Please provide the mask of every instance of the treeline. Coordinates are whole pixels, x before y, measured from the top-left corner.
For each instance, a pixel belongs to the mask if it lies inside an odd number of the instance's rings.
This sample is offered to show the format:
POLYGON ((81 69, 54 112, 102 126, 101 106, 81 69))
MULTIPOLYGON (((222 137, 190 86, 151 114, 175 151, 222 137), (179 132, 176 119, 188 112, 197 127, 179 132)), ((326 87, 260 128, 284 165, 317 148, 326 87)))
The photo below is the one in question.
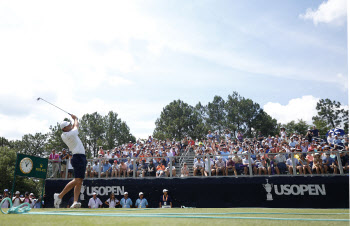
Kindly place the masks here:
POLYGON ((213 100, 204 106, 200 102, 194 106, 192 106, 180 100, 175 100, 164 107, 159 117, 156 121, 156 127, 153 133, 154 137, 160 139, 169 139, 174 138, 178 140, 186 136, 193 138, 203 138, 207 134, 208 130, 217 131, 222 134, 226 128, 235 135, 237 131, 241 131, 246 137, 251 137, 256 136, 258 131, 261 131, 264 136, 275 135, 279 133, 281 127, 285 127, 288 133, 292 133, 305 134, 310 127, 315 126, 323 136, 328 130, 338 127, 342 127, 348 134, 348 112, 339 102, 326 99, 321 99, 317 104, 316 109, 319 113, 313 119, 313 125, 310 125, 301 119, 284 124, 277 123, 277 120, 273 118, 262 109, 259 104, 250 99, 241 96, 236 92, 234 92, 225 99, 219 96, 215 96, 213 100))

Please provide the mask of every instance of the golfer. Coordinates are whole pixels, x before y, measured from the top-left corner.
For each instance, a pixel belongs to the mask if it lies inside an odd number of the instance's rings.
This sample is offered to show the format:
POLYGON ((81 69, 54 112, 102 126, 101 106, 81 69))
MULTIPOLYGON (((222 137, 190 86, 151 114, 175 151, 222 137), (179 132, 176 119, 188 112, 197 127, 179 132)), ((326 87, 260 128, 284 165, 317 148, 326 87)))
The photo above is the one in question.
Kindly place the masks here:
POLYGON ((74 170, 74 179, 68 183, 60 194, 56 193, 54 195, 54 204, 55 208, 59 208, 59 206, 65 194, 69 192, 74 187, 74 202, 70 208, 81 208, 81 203, 77 202, 80 194, 82 184, 85 177, 85 173, 87 162, 85 154, 85 150, 81 141, 78 136, 78 128, 79 126, 77 117, 71 113, 71 116, 74 121, 73 126, 69 121, 64 121, 60 123, 60 127, 63 131, 61 137, 64 142, 68 147, 73 154, 73 156, 71 160, 71 164, 74 170))

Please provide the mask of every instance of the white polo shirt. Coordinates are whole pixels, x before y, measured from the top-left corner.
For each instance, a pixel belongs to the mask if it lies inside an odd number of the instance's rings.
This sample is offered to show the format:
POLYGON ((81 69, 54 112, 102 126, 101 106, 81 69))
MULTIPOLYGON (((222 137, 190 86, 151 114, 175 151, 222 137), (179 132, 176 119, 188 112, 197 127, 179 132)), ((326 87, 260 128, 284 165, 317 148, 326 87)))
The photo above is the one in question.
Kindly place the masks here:
POLYGON ((70 151, 72 151, 73 154, 85 154, 85 150, 83 145, 79 137, 78 136, 79 133, 77 128, 76 127, 71 130, 71 131, 62 133, 61 137, 64 142, 68 147, 70 151))
POLYGON ((102 205, 102 203, 100 199, 97 197, 95 200, 92 196, 92 198, 90 198, 88 205, 89 207, 94 208, 99 208, 100 205, 102 205))

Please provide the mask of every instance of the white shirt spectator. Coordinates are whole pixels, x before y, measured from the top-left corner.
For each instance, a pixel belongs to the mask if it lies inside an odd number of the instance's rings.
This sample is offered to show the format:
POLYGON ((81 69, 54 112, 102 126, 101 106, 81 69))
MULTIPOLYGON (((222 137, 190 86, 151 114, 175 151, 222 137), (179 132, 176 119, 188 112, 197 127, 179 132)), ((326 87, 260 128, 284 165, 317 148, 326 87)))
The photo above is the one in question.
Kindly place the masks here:
POLYGON ((116 204, 120 202, 119 201, 118 199, 110 200, 110 197, 106 202, 110 203, 109 204, 109 208, 115 208, 116 204))
POLYGON ((112 155, 107 153, 107 155, 106 153, 104 157, 108 159, 111 159, 112 157, 112 155))
POLYGON ((200 167, 204 167, 204 163, 202 161, 198 162, 198 161, 194 163, 194 168, 200 167))
POLYGON ((328 145, 329 144, 333 144, 334 140, 334 136, 333 138, 330 134, 327 138, 328 145))
POLYGON ((16 207, 20 205, 21 204, 21 200, 23 199, 15 197, 12 201, 13 203, 13 207, 16 207))
POLYGON ((275 158, 275 160, 277 163, 286 162, 286 158, 284 154, 278 154, 275 158))
POLYGON ((102 203, 100 199, 96 197, 96 199, 92 198, 90 198, 88 205, 89 207, 94 208, 99 208, 100 205, 102 205, 102 203))
POLYGON ((206 159, 205 162, 205 170, 209 172, 211 168, 211 166, 215 165, 214 164, 214 161, 212 159, 208 160, 210 159, 206 159))
POLYGON ((95 163, 93 166, 93 171, 95 172, 99 172, 100 168, 98 163, 97 166, 95 163))

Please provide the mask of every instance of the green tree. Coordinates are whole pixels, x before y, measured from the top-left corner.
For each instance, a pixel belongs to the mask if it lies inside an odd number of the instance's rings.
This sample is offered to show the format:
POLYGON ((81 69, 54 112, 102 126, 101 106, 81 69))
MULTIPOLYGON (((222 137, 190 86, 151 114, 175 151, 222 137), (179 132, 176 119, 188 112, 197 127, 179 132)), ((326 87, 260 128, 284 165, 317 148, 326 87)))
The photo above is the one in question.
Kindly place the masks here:
POLYGON ((209 102, 206 109, 207 109, 207 116, 208 114, 207 122, 211 128, 211 129, 216 130, 218 130, 220 134, 226 127, 226 115, 227 115, 225 107, 225 101, 219 96, 215 96, 212 102, 209 102))
POLYGON ((315 118, 316 116, 312 119, 319 120, 323 120, 327 121, 328 126, 333 129, 342 125, 348 124, 348 110, 345 110, 339 101, 332 101, 329 99, 322 99, 316 104, 317 116, 319 118, 315 118))
POLYGON ((314 117, 313 118, 313 123, 315 126, 319 131, 319 135, 326 135, 326 134, 330 129, 326 120, 322 120, 320 117, 316 116, 314 117))
MULTIPOLYGON (((110 149, 114 148, 120 139, 122 134, 121 127, 121 123, 122 125, 121 119, 118 119, 118 114, 113 112, 114 111, 110 111, 104 118, 104 122, 106 134, 106 145, 108 149, 110 149)), ((130 133, 128 132, 127 132, 128 134, 130 133)))
MULTIPOLYGON (((57 125, 52 126, 52 125, 49 127, 50 131, 48 134, 48 143, 47 141, 46 147, 47 151, 49 151, 53 149, 57 149, 55 150, 60 151, 64 148, 68 148, 66 144, 63 141, 61 137, 63 131, 61 129, 59 123, 55 124, 57 125)), ((70 121, 71 120, 65 119, 66 121, 70 121)))
POLYGON ((45 146, 47 142, 47 134, 36 133, 35 135, 30 134, 23 135, 21 140, 18 140, 13 143, 14 147, 14 149, 21 153, 29 155, 40 156, 44 156, 44 158, 47 154, 47 151, 45 146))
POLYGON ((225 106, 225 107, 227 114, 226 123, 227 121, 227 128, 228 128, 235 134, 237 130, 241 128, 242 124, 243 124, 241 116, 239 112, 239 106, 241 98, 237 92, 233 92, 233 94, 228 96, 225 106))
POLYGON ((267 114, 264 110, 260 109, 258 114, 255 118, 253 122, 255 132, 256 131, 261 131, 262 135, 263 135, 266 137, 269 135, 274 134, 278 134, 279 132, 279 126, 278 128, 277 120, 272 118, 271 116, 267 114))
POLYGON ((298 122, 296 122, 293 120, 290 122, 284 125, 284 126, 286 129, 286 131, 289 135, 293 133, 296 133, 305 135, 310 127, 311 126, 307 124, 307 122, 301 119, 298 119, 298 122))
POLYGON ((239 106, 239 113, 241 120, 242 118, 243 126, 243 132, 247 135, 245 136, 251 137, 253 136, 252 131, 253 128, 257 126, 254 124, 255 120, 258 115, 260 111, 260 107, 259 104, 255 103, 250 99, 241 98, 241 99, 238 106, 239 106))

